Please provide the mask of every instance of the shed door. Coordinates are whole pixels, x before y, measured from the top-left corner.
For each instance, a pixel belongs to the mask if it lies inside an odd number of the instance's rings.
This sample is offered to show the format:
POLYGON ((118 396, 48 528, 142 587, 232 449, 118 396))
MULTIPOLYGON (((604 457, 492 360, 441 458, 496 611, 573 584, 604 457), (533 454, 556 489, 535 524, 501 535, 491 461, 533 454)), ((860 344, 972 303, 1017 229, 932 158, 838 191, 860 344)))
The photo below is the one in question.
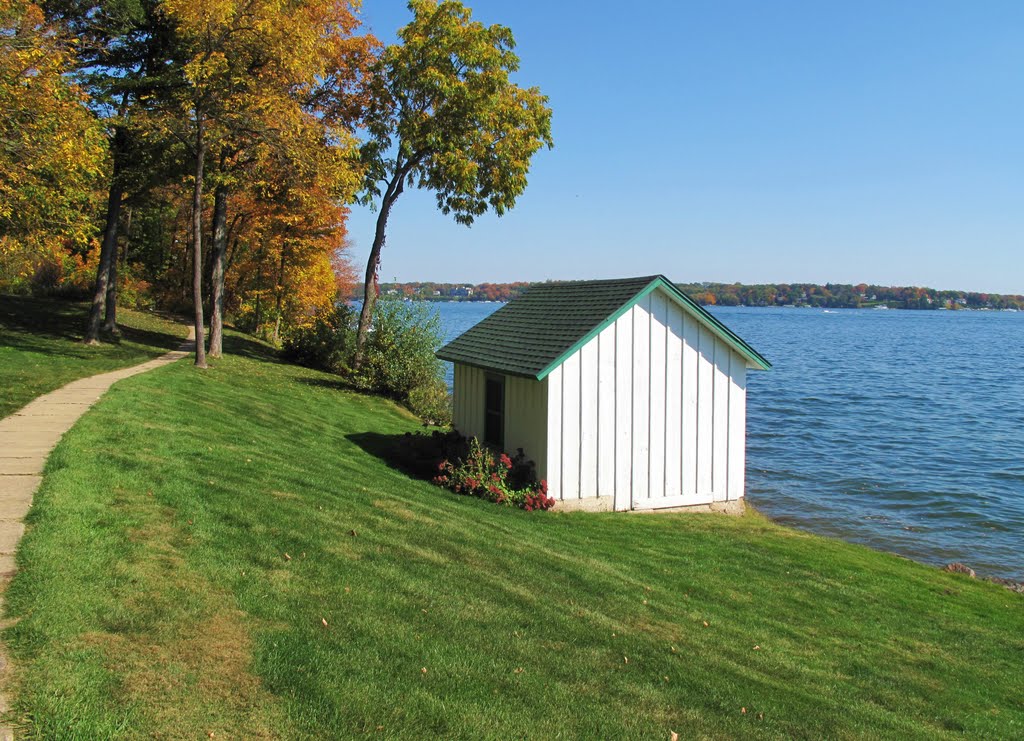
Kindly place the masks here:
POLYGON ((504 450, 504 423, 505 389, 504 376, 487 376, 485 384, 485 399, 484 442, 504 450))

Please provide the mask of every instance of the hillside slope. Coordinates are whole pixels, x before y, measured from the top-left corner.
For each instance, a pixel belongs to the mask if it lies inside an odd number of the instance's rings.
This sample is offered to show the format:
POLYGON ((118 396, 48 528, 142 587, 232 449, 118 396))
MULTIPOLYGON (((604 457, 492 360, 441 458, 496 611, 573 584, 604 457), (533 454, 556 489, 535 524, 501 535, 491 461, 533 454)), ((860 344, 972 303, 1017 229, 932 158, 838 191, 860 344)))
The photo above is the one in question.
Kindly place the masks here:
POLYGON ((257 343, 232 335, 226 358, 204 373, 185 362, 119 383, 65 438, 50 460, 19 555, 20 570, 6 595, 8 615, 18 621, 4 632, 17 669, 16 717, 39 737, 302 738, 358 736, 512 738, 680 738, 1024 737, 1024 599, 1010 592, 881 553, 777 526, 758 516, 526 513, 456 496, 391 469, 379 452, 417 424, 391 403, 346 391, 330 376, 277 362, 257 343))

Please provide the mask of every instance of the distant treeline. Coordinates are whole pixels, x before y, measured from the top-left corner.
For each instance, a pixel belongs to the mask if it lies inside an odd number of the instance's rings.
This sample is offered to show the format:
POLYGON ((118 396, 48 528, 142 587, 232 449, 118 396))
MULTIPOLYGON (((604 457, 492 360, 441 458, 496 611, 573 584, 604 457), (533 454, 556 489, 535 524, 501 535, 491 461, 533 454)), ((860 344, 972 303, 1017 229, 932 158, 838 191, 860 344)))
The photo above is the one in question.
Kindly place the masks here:
MULTIPOLYGON (((1011 309, 1024 310, 1024 296, 912 287, 884 286, 868 284, 750 284, 698 283, 678 284, 680 288, 698 302, 705 305, 746 306, 807 306, 827 308, 868 308, 880 306, 896 309, 932 310, 937 309, 1011 309)), ((407 283, 380 283, 381 294, 420 300, 461 301, 509 301, 531 285, 527 282, 470 284, 460 283, 411 282, 407 283)))

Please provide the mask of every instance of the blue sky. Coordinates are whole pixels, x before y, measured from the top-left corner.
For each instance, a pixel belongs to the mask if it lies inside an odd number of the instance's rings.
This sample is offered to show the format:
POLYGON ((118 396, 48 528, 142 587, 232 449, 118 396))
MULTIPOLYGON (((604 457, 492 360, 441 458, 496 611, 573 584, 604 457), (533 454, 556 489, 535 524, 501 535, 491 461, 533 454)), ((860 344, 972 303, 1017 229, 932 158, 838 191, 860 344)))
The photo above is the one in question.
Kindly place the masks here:
MULTIPOLYGON (((501 218, 488 214, 469 229, 436 212, 432 193, 407 190, 392 211, 381 268, 381 280, 505 281, 613 277, 663 272, 676 281, 881 283, 1024 294, 1024 2, 923 0, 849 3, 782 0, 612 3, 469 0, 476 19, 511 27, 522 62, 517 83, 538 86, 551 100, 555 148, 536 155, 526 191, 513 211, 501 218)), ((363 17, 373 32, 388 43, 410 16, 404 1, 365 0, 363 17)), ((364 270, 376 213, 354 206, 349 226, 357 268, 364 270)))

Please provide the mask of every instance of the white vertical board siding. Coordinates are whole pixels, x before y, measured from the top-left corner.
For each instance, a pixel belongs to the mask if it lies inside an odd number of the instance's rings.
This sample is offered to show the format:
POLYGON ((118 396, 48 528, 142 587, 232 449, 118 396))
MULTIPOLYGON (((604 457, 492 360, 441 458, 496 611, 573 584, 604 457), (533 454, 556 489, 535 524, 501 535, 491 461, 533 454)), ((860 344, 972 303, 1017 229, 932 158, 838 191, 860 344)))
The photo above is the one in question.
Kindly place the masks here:
POLYGON ((734 353, 723 341, 715 340, 715 358, 713 392, 713 415, 712 419, 713 433, 712 492, 714 501, 723 501, 727 499, 727 486, 729 427, 730 420, 729 411, 729 374, 730 356, 734 353))
POLYGON ((597 496, 599 430, 598 425, 599 398, 598 394, 599 372, 599 337, 582 347, 579 352, 580 362, 580 417, 579 498, 588 498, 597 496))
POLYGON ((633 321, 632 312, 627 312, 615 321, 615 426, 614 435, 615 441, 614 510, 629 510, 632 506, 631 496, 632 486, 632 408, 633 404, 632 383, 632 349, 633 321))
POLYGON ((547 388, 547 437, 546 472, 549 496, 557 500, 562 499, 561 469, 562 465, 562 365, 553 370, 546 378, 547 388))
POLYGON ((664 496, 669 498, 682 496, 682 452, 683 388, 682 355, 684 340, 683 330, 684 324, 682 311, 669 302, 667 309, 665 378, 665 402, 664 475, 665 479, 664 496))
POLYGON ((696 494, 698 501, 705 502, 713 501, 712 494, 713 440, 714 426, 713 422, 714 366, 715 341, 713 335, 704 326, 699 326, 698 335, 697 387, 696 391, 697 413, 696 446, 696 494))
POLYGON ((731 366, 729 394, 729 439, 728 500, 735 500, 743 497, 745 489, 745 429, 746 417, 745 408, 746 376, 746 363, 738 356, 733 354, 731 366))
POLYGON ((613 323, 599 334, 597 341, 598 348, 597 431, 598 444, 597 459, 598 476, 597 493, 599 497, 614 497, 616 468, 615 464, 616 428, 616 398, 615 394, 616 374, 616 324, 613 323))
POLYGON ((632 498, 634 505, 637 500, 650 498, 649 477, 650 464, 649 447, 650 387, 650 296, 647 296, 632 307, 633 321, 633 363, 632 444, 632 498))
POLYGON ((666 350, 668 295, 656 290, 650 297, 649 404, 650 411, 648 420, 649 462, 648 483, 649 497, 653 499, 664 498, 666 494, 665 472, 666 464, 666 387, 667 363, 666 350))
POLYGON ((581 413, 580 394, 580 371, 581 361, 580 352, 576 352, 562 364, 562 408, 561 421, 562 435, 561 458, 561 499, 578 499, 580 495, 580 417, 581 413))
MULTIPOLYGON (((545 471, 551 495, 561 501, 611 496, 613 509, 652 508, 711 503, 744 496, 746 360, 667 294, 658 289, 630 308, 547 376, 542 397, 547 409, 533 418, 546 420, 545 471)), ((509 413, 531 416, 530 406, 509 413)))
POLYGON ((682 476, 681 496, 694 503, 699 502, 697 482, 697 441, 698 421, 697 404, 698 396, 697 389, 699 362, 699 325, 693 317, 684 313, 682 352, 682 400, 681 419, 682 435, 681 442, 682 476))

